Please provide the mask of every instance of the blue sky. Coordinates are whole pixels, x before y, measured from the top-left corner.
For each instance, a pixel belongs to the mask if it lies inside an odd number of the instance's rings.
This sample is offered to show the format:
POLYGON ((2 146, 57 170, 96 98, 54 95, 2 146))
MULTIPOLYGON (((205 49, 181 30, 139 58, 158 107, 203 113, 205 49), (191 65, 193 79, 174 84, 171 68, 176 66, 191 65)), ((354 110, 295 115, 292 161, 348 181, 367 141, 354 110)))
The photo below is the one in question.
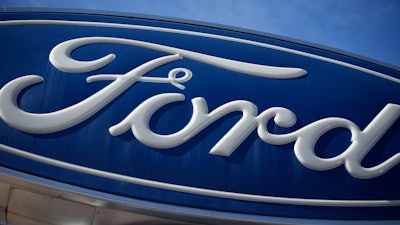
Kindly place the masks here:
POLYGON ((73 0, 0 0, 0 8, 24 7, 78 8, 115 11, 188 19, 232 26, 254 30, 288 37, 331 47, 350 52, 400 67, 400 0, 357 0, 347 1, 325 0, 223 0, 102 0, 95 1, 73 0))

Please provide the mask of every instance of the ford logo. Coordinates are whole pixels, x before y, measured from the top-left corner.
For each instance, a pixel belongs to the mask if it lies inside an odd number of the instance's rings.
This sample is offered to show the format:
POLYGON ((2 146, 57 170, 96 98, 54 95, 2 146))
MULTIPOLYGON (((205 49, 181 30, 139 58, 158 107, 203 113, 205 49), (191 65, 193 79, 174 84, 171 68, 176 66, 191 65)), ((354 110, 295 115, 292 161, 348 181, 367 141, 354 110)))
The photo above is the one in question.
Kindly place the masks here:
POLYGON ((399 219, 400 199, 399 165, 400 159, 400 104, 400 71, 374 63, 315 47, 262 35, 189 24, 140 19, 66 14, 50 15, 43 19, 38 15, 9 14, 0 23, 1 37, 0 94, 0 166, 45 178, 107 193, 175 205, 253 215, 331 219, 399 219), (319 214, 313 213, 318 208, 319 214))

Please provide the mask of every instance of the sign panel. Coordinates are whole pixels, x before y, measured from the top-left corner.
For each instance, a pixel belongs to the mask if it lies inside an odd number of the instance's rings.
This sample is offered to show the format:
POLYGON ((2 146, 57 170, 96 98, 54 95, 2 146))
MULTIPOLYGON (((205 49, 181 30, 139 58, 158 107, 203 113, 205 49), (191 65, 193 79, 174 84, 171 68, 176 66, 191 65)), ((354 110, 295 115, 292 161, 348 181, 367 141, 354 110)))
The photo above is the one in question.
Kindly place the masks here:
POLYGON ((6 13, 1 15, 0 89, 0 165, 37 176, 107 193, 175 205, 219 211, 256 215, 321 219, 399 219, 400 199, 399 165, 400 129, 398 119, 400 115, 400 71, 374 63, 315 47, 262 35, 205 26, 157 20, 82 14, 38 14, 6 13))

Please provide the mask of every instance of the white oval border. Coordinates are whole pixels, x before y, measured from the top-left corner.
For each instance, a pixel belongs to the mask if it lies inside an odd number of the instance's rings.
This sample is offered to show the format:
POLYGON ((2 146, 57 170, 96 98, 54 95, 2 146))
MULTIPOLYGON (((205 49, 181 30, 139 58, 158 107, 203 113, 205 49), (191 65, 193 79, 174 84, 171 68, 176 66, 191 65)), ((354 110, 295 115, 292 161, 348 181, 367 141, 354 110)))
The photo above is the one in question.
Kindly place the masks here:
MULTIPOLYGON (((77 165, 57 160, 31 153, 9 146, 0 143, 0 150, 15 155, 46 164, 99 177, 140 185, 155 188, 192 194, 214 197, 237 200, 295 205, 318 206, 345 207, 381 207, 400 206, 400 200, 347 200, 315 199, 293 198, 269 196, 247 194, 214 190, 159 182, 127 176, 77 165)), ((146 30, 164 32, 205 37, 241 43, 278 50, 332 63, 350 68, 370 74, 396 83, 400 83, 400 79, 368 69, 344 62, 300 51, 258 42, 237 38, 219 35, 184 30, 147 26, 114 23, 96 22, 58 20, 57 20, 12 20, 8 21, 1 21, 0 26, 17 25, 64 25, 87 26, 102 27, 146 30)))
POLYGON ((150 26, 136 25, 115 23, 95 22, 80 21, 58 20, 10 20, 8 21, 0 21, 0 26, 15 25, 69 25, 82 26, 103 27, 114 28, 133 29, 154 31, 187 35, 204 37, 222 40, 229 41, 251 45, 266 48, 272 49, 295 54, 319 60, 339 65, 370 74, 371 75, 375 76, 398 83, 400 83, 400 78, 396 78, 379 72, 358 66, 338 60, 332 59, 325 57, 292 49, 259 42, 237 38, 220 35, 199 32, 193 31, 182 30, 150 26))

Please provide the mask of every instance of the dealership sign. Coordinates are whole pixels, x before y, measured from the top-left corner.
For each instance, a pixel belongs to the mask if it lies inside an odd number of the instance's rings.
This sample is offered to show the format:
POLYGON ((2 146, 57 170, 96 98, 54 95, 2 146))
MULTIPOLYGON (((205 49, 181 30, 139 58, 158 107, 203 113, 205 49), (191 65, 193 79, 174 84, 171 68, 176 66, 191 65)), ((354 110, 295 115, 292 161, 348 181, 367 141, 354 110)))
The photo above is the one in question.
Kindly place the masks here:
POLYGON ((253 215, 330 219, 399 219, 400 201, 400 163, 400 95, 400 71, 327 50, 261 35, 204 26, 153 20, 81 14, 4 14, 0 26, 1 37, 0 92, 0 165, 37 176, 107 193, 175 205, 253 215))

